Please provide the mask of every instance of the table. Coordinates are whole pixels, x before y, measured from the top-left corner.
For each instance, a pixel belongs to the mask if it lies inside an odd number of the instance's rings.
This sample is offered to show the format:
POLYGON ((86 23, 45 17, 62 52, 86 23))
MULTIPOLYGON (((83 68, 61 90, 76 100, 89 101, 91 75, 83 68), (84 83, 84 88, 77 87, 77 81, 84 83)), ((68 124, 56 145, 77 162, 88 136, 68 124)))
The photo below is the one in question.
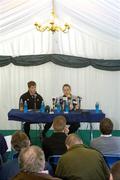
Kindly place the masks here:
POLYGON ((42 113, 38 111, 29 111, 25 113, 23 112, 21 112, 17 109, 11 109, 8 113, 8 120, 17 121, 23 122, 38 123, 43 123, 52 122, 53 118, 59 115, 64 115, 68 123, 69 124, 73 122, 85 122, 90 123, 90 135, 91 139, 93 135, 92 132, 92 123, 99 123, 105 116, 105 114, 100 110, 97 114, 95 110, 90 109, 86 109, 75 112, 63 113, 65 112, 55 113, 54 114, 48 113, 42 113))

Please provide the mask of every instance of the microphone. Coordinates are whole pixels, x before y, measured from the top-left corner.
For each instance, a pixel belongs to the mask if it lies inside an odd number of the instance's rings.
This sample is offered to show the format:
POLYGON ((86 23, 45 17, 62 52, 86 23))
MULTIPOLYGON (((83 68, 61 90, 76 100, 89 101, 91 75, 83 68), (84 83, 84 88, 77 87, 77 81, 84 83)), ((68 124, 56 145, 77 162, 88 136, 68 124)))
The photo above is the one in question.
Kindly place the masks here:
POLYGON ((36 104, 36 100, 37 94, 35 92, 34 97, 34 110, 38 109, 37 108, 36 104))
POLYGON ((50 106, 48 105, 46 105, 45 110, 45 112, 49 113, 50 111, 50 106))
POLYGON ((72 102, 73 106, 73 110, 77 110, 75 109, 77 104, 77 103, 76 99, 73 99, 72 102))
POLYGON ((34 97, 35 100, 37 96, 37 95, 35 92, 34 97))
POLYGON ((68 99, 68 102, 70 105, 71 101, 71 97, 66 98, 68 99))
POLYGON ((52 106, 54 112, 55 106, 56 98, 52 98, 52 104, 53 108, 52 106))
POLYGON ((67 101, 67 98, 64 94, 63 99, 63 101, 67 101))
POLYGON ((81 99, 83 99, 79 96, 77 96, 79 108, 80 111, 81 105, 81 99))
POLYGON ((59 101, 61 108, 62 112, 63 110, 63 101, 62 97, 59 101))

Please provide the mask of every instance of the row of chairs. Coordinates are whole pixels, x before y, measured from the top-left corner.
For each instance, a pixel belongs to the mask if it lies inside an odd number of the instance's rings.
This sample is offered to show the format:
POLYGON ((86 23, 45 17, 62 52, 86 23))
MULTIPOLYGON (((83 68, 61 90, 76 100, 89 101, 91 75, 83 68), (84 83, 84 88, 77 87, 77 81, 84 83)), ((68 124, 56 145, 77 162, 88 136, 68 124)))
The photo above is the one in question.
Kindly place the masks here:
MULTIPOLYGON (((119 155, 111 154, 104 154, 104 158, 109 168, 111 168, 111 167, 115 162, 120 160, 120 153, 119 155)), ((49 158, 49 162, 52 166, 54 170, 55 169, 57 165, 58 161, 61 156, 62 155, 52 155, 54 156, 50 156, 49 158)), ((8 152, 11 151, 11 137, 12 137, 10 134, 9 136, 5 136, 6 141, 8 146, 8 151, 7 149, 8 152)))
MULTIPOLYGON (((104 154, 104 156, 103 156, 105 160, 105 161, 109 168, 111 168, 114 163, 120 160, 120 155, 110 154, 104 154)), ((59 158, 62 156, 60 155, 54 155, 49 157, 49 162, 52 166, 55 171, 59 158)))

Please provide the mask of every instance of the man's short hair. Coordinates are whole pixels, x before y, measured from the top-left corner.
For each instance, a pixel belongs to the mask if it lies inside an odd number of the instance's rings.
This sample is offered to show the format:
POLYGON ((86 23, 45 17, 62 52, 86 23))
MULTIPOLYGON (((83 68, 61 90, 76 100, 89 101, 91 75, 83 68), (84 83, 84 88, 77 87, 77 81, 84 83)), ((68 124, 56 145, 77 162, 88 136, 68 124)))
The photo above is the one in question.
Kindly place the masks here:
POLYGON ((100 123, 100 130, 102 134, 107 135, 111 134, 113 129, 113 124, 111 120, 107 118, 104 118, 100 123))
POLYGON ((30 146, 26 148, 24 148, 22 149, 19 156, 18 160, 19 164, 21 170, 27 172, 32 172, 39 173, 39 172, 44 170, 45 164, 45 158, 44 153, 40 147, 36 146, 30 146))
POLYGON ((72 133, 73 134, 69 134, 66 139, 65 142, 65 144, 69 146, 70 147, 71 147, 76 144, 83 144, 83 143, 80 137, 79 138, 76 134, 72 133))
POLYGON ((29 81, 27 84, 29 89, 31 86, 36 86, 36 82, 32 81, 29 81))
POLYGON ((64 84, 62 88, 63 90, 65 86, 66 87, 70 87, 69 88, 71 91, 71 86, 68 84, 64 84))
POLYGON ((111 173, 113 177, 113 180, 120 180, 120 161, 118 161, 112 166, 111 171, 111 173))
POLYGON ((62 132, 64 129, 66 125, 66 118, 63 116, 56 116, 53 120, 53 127, 55 131, 62 132))
POLYGON ((16 131, 12 136, 11 143, 12 147, 16 150, 14 151, 20 152, 22 148, 24 148, 30 145, 30 142, 28 137, 25 133, 20 131, 16 131))

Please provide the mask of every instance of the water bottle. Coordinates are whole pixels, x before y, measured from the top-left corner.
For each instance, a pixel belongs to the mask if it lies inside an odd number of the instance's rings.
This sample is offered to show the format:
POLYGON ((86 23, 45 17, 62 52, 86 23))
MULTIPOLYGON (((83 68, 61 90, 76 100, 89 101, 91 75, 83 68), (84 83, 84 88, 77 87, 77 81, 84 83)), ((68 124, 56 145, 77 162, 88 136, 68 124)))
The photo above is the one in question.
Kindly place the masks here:
POLYGON ((69 113, 69 104, 68 99, 65 103, 65 107, 64 111, 65 113, 69 113))
POLYGON ((56 107, 56 109, 58 113, 61 112, 61 106, 59 102, 57 102, 56 107))
POLYGON ((100 112, 99 111, 99 103, 97 102, 96 101, 95 108, 96 113, 100 112))
POLYGON ((27 112, 28 111, 28 107, 26 99, 24 102, 24 112, 27 112))
POLYGON ((40 109, 40 112, 44 113, 45 111, 45 106, 44 101, 42 101, 40 109))
POLYGON ((21 97, 19 104, 19 109, 22 113, 24 110, 24 106, 22 98, 21 97))

